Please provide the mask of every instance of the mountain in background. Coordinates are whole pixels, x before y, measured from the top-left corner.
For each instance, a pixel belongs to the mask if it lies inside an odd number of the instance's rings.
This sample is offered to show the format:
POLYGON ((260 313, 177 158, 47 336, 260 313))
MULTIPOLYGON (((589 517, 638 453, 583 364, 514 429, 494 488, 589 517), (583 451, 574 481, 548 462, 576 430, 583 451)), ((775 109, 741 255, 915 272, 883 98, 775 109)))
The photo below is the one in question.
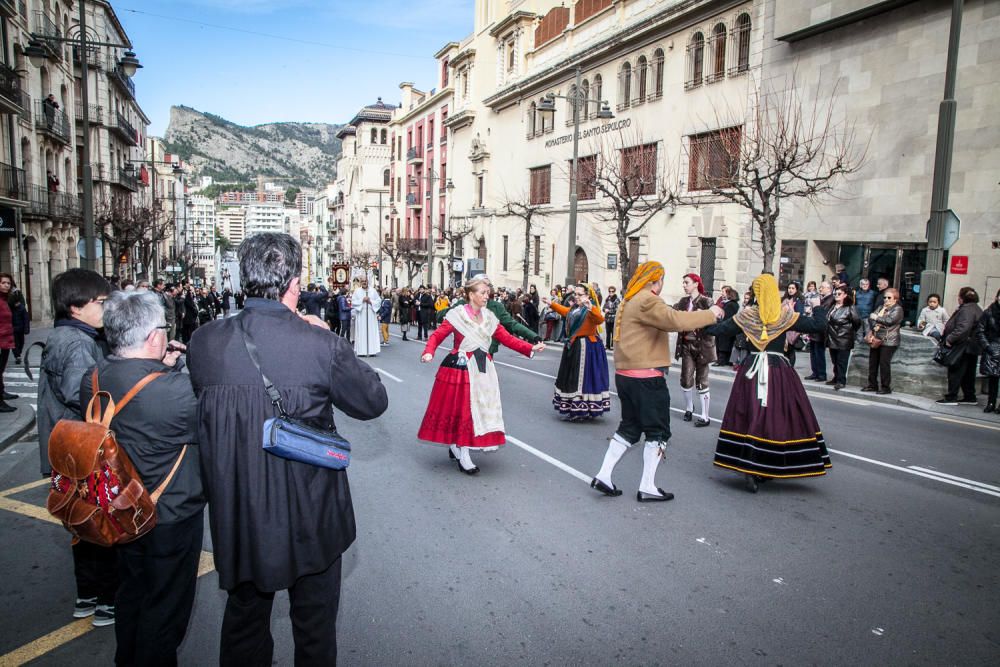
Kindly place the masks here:
POLYGON ((240 182, 249 181, 260 175, 286 179, 293 185, 321 188, 334 179, 336 161, 341 151, 341 142, 335 135, 343 125, 287 122, 265 124, 247 127, 236 124, 215 115, 184 106, 171 106, 169 123, 164 138, 166 149, 191 165, 196 176, 210 176, 217 182, 240 182))

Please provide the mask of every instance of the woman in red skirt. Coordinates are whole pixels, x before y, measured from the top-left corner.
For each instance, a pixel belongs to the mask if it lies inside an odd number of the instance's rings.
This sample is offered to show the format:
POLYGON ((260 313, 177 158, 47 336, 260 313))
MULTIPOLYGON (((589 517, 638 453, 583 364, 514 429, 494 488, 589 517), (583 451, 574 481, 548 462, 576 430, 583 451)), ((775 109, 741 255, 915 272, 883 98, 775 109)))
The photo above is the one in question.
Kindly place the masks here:
POLYGON ((497 375, 489 350, 493 338, 505 346, 529 357, 545 348, 543 342, 533 345, 510 334, 500 325, 496 316, 486 308, 490 290, 488 278, 476 276, 464 285, 466 304, 449 311, 443 322, 430 336, 421 359, 425 363, 430 362, 437 348, 448 335, 455 335, 452 350, 444 359, 437 373, 427 408, 418 433, 418 439, 450 446, 449 458, 457 461, 460 470, 471 475, 480 472, 470 458, 470 449, 493 451, 505 443, 504 428, 497 375))

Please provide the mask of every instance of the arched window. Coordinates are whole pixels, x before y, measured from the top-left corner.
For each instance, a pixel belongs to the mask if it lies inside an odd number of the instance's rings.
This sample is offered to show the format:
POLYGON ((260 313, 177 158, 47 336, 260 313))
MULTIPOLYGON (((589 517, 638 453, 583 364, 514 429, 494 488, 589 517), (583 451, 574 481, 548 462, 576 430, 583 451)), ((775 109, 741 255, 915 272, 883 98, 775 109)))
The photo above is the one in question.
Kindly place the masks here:
POLYGON ((703 80, 704 66, 704 52, 705 40, 702 32, 698 32, 693 35, 688 47, 689 67, 689 77, 685 87, 689 88, 701 85, 703 80))
POLYGON ((581 108, 582 117, 585 119, 589 117, 592 106, 590 103, 590 85, 589 80, 584 79, 581 84, 581 98, 583 101, 581 108))
POLYGON ((572 125, 578 118, 580 107, 578 100, 577 101, 578 90, 575 84, 570 86, 568 97, 571 111, 570 117, 567 121, 567 125, 572 125))
POLYGON ((601 74, 597 74, 594 76, 593 87, 593 96, 597 107, 599 107, 603 98, 603 80, 601 74))
POLYGON ((376 128, 372 128, 371 133, 371 144, 377 144, 378 142, 378 133, 376 128))
POLYGON ((749 60, 751 21, 749 14, 743 13, 737 17, 735 25, 735 37, 737 45, 737 60, 736 73, 746 72, 749 68, 749 60))
POLYGON ((382 128, 380 137, 381 141, 379 142, 383 145, 387 145, 387 130, 382 128))
POLYGON ((645 101, 647 90, 647 79, 648 63, 645 56, 640 56, 637 63, 636 73, 638 92, 638 103, 641 103, 645 101))
POLYGON ((716 81, 722 79, 725 73, 726 43, 727 38, 726 31, 726 26, 720 22, 714 27, 712 36, 713 44, 712 52, 713 56, 711 80, 716 81))
POLYGON ((653 91, 654 99, 658 99, 662 97, 663 91, 664 53, 662 49, 658 49, 654 51, 653 64, 653 91))
POLYGON ((536 129, 537 106, 536 103, 532 102, 529 107, 527 121, 527 135, 530 137, 535 135, 536 129))
POLYGON ((385 169, 383 173, 383 187, 389 187, 391 183, 390 176, 390 169, 385 169))
POLYGON ((626 61, 621 67, 619 74, 619 96, 618 109, 628 108, 631 102, 632 82, 632 69, 630 64, 626 61))

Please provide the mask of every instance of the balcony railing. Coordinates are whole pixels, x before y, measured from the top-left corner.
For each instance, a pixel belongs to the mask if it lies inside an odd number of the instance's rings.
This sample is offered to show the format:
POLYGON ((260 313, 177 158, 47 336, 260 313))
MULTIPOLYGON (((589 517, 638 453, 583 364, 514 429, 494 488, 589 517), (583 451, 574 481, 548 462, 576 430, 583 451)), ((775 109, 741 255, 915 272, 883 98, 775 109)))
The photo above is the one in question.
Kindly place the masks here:
POLYGON ((406 197, 406 203, 408 207, 413 208, 421 208, 422 204, 419 197, 413 193, 408 193, 406 197))
POLYGON ((22 110, 20 106, 21 102, 21 89, 20 80, 16 72, 5 64, 0 64, 0 108, 10 113, 20 113, 22 110))
MULTIPOLYGON (((102 106, 94 104, 88 104, 88 119, 91 124, 96 125, 104 125, 104 115, 102 106)), ((82 103, 78 102, 76 105, 75 121, 82 124, 84 114, 82 103)))
MULTIPOLYGON (((104 60, 101 56, 100 47, 92 46, 87 48, 87 63, 89 67, 100 68, 104 67, 104 60)), ((74 64, 81 64, 80 48, 77 44, 72 47, 72 55, 74 64)))
POLYGON ((0 197, 18 200, 27 201, 28 197, 28 193, 25 174, 25 170, 0 162, 0 197))
POLYGON ((121 112, 116 112, 112 127, 124 139, 133 145, 138 145, 138 136, 134 127, 132 126, 121 112))
POLYGON ((68 145, 70 141, 70 127, 67 115, 62 110, 43 100, 36 100, 34 108, 35 127, 51 138, 68 145))
POLYGON ((135 98, 135 84, 129 77, 125 75, 120 66, 117 62, 112 60, 108 62, 107 70, 109 78, 124 89, 134 100, 135 98))
POLYGON ((49 191, 45 187, 33 184, 28 184, 27 189, 29 194, 28 198, 29 206, 24 215, 62 220, 80 223, 82 208, 80 200, 77 196, 66 193, 49 191))
POLYGON ((112 170, 111 177, 111 183, 128 189, 133 192, 137 191, 138 187, 138 179, 134 171, 129 171, 121 167, 116 170, 112 170))
POLYGON ((56 60, 62 60, 63 55, 62 50, 62 43, 56 40, 62 39, 62 34, 57 25, 51 18, 42 11, 34 11, 34 33, 39 37, 43 47, 47 50, 52 58, 56 60))
POLYGON ((421 152, 416 148, 410 148, 407 152, 407 163, 423 163, 423 156, 421 152))

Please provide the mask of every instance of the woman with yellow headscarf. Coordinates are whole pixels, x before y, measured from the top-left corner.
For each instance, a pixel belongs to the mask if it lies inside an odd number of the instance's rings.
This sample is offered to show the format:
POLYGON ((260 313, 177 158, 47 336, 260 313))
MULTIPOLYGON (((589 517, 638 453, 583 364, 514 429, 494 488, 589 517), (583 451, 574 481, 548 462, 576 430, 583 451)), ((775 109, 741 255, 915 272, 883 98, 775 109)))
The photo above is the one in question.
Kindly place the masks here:
POLYGON ((776 280, 772 274, 761 274, 752 284, 753 302, 733 317, 706 329, 712 335, 733 335, 743 332, 749 341, 751 354, 737 370, 729 402, 723 418, 713 463, 717 466, 743 473, 747 489, 756 494, 759 482, 774 478, 798 478, 824 475, 832 465, 817 419, 798 375, 783 353, 787 332, 820 333, 826 329, 826 312, 815 307, 811 317, 807 317, 782 304, 776 280))

